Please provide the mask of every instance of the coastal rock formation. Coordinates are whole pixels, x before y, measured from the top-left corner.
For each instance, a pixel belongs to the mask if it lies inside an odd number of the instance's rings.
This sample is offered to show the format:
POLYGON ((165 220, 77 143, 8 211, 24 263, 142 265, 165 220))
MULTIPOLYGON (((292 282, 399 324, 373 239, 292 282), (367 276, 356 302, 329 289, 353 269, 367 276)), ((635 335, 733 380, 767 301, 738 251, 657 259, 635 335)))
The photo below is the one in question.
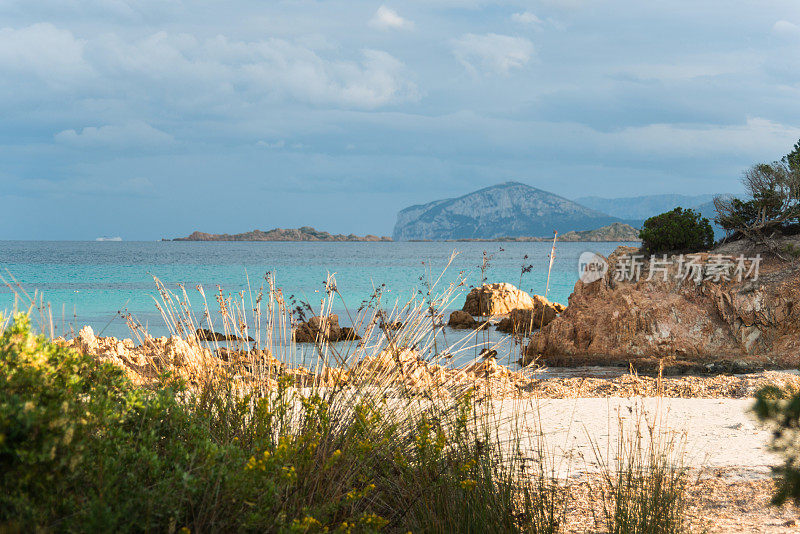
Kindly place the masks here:
POLYGON ((513 309, 508 317, 501 320, 497 326, 497 330, 501 332, 527 335, 532 331, 540 328, 549 324, 556 318, 558 314, 563 312, 565 308, 562 304, 553 303, 544 297, 539 295, 534 295, 532 299, 534 304, 533 308, 519 308, 513 309))
POLYGON ((339 322, 338 315, 334 314, 326 316, 316 316, 312 317, 306 322, 299 323, 294 330, 295 342, 300 343, 314 343, 318 341, 336 342, 357 340, 361 339, 353 329, 349 327, 340 327, 339 322))
POLYGON ((155 338, 147 335, 138 346, 130 339, 120 339, 96 336, 90 326, 84 326, 76 337, 69 341, 58 337, 55 342, 82 352, 96 356, 99 360, 112 363, 125 370, 127 376, 136 384, 145 384, 157 379, 161 374, 167 371, 190 382, 195 382, 211 376, 216 376, 226 373, 231 365, 245 365, 252 369, 260 365, 262 371, 276 371, 284 365, 273 357, 269 350, 234 351, 223 347, 215 352, 208 346, 199 342, 195 336, 186 339, 176 336, 155 338))
POLYGON ((610 225, 592 230, 578 231, 569 231, 558 237, 558 241, 575 242, 633 242, 642 241, 639 237, 639 230, 627 224, 619 222, 615 222, 610 225))
MULTIPOLYGON (((626 223, 617 222, 593 230, 575 231, 571 231, 558 235, 558 242, 640 242, 639 233, 640 231, 626 223)), ((506 236, 491 238, 466 238, 450 240, 447 241, 468 242, 553 242, 553 235, 547 237, 525 236, 506 236)))
POLYGON ((224 334, 205 329, 198 328, 195 333, 199 341, 225 341, 248 342, 253 342, 254 340, 250 337, 244 338, 231 334, 224 334))
POLYGON ((437 240, 510 237, 551 235, 554 229, 560 232, 590 230, 621 220, 588 208, 560 196, 517 182, 506 182, 467 194, 458 198, 438 200, 422 205, 411 206, 399 212, 393 234, 394 240, 437 240))
POLYGON ((457 329, 469 329, 476 328, 478 324, 471 314, 460 310, 456 310, 451 313, 449 318, 448 325, 450 328, 457 329))
MULTIPOLYGON (((90 327, 84 327, 74 339, 67 341, 60 337, 53 341, 119 366, 135 384, 146 385, 157 383, 165 370, 196 385, 205 380, 232 379, 243 392, 252 387, 278 388, 278 376, 299 387, 321 386, 330 387, 374 387, 397 388, 408 393, 440 394, 458 397, 468 394, 474 399, 476 395, 547 398, 599 397, 614 396, 619 397, 664 395, 668 397, 748 397, 765 386, 800 388, 800 377, 792 374, 771 372, 745 375, 718 375, 710 377, 687 377, 658 379, 627 373, 627 368, 612 372, 604 371, 595 376, 576 375, 567 373, 547 378, 538 378, 528 369, 513 371, 498 363, 495 357, 480 357, 461 367, 454 368, 425 360, 421 351, 407 347, 385 347, 365 354, 345 367, 323 367, 317 374, 304 367, 293 367, 273 357, 269 350, 232 350, 225 348, 213 351, 197 343, 194 337, 189 339, 145 337, 141 345, 135 346, 132 340, 95 336, 90 327)), ((480 355, 497 356, 494 350, 485 348, 480 355)))
POLYGON ((392 241, 389 237, 380 237, 369 234, 364 236, 336 234, 320 231, 308 226, 304 226, 297 229, 287 229, 277 228, 267 231, 256 230, 239 234, 213 234, 196 231, 187 237, 173 239, 173 241, 321 241, 350 242, 365 241, 369 242, 386 241, 392 241))
POLYGON ((737 261, 706 253, 695 255, 695 262, 702 266, 686 277, 687 267, 676 257, 655 263, 642 262, 640 279, 617 279, 622 272, 630 273, 630 256, 639 252, 633 247, 620 247, 608 258, 609 268, 604 277, 591 283, 577 282, 566 311, 530 339, 525 364, 538 357, 552 366, 585 363, 616 363, 651 359, 684 362, 688 368, 699 362, 712 367, 726 361, 736 370, 745 370, 751 367, 797 366, 800 361, 800 266, 772 260, 761 262, 758 280, 744 276, 741 281, 715 276, 715 263, 737 261))
POLYGON ((533 309, 535 305, 534 301, 529 294, 508 283, 493 283, 474 288, 467 295, 462 310, 473 316, 488 316, 509 314, 513 309, 533 309))

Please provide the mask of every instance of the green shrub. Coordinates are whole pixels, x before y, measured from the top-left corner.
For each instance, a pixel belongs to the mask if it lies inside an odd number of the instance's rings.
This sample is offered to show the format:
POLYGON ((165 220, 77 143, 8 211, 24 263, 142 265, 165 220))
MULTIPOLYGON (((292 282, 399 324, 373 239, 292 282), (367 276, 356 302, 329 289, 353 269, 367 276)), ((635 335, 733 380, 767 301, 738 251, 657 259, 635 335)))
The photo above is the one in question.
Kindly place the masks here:
POLYGON ((774 468, 774 472, 778 477, 777 490, 771 502, 780 505, 791 499, 795 505, 800 505, 800 393, 793 391, 788 391, 772 386, 767 386, 757 393, 754 411, 759 419, 772 427, 773 437, 770 448, 784 458, 784 465, 774 468))
POLYGON ((671 211, 650 218, 645 221, 639 235, 643 242, 643 249, 649 253, 654 254, 673 252, 693 252, 710 249, 714 242, 713 230, 708 219, 690 209, 683 209, 679 207, 671 211))
POLYGON ((180 531, 337 532, 417 531, 476 532, 491 524, 494 532, 556 532, 563 518, 565 498, 557 483, 543 475, 531 482, 521 480, 517 454, 505 458, 498 440, 481 431, 469 398, 420 408, 417 401, 330 388, 303 395, 285 379, 274 389, 242 393, 242 384, 223 381, 192 386, 164 377, 159 387, 146 390, 135 387, 117 367, 61 347, 31 332, 27 316, 20 314, 0 337, 0 531, 108 532, 180 531))

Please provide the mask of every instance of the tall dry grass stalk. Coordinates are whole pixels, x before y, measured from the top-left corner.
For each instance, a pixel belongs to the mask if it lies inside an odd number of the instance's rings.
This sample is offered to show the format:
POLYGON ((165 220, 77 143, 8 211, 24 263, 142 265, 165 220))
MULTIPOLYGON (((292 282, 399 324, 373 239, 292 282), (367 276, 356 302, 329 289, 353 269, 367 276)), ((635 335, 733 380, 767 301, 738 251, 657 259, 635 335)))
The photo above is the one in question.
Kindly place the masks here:
POLYGON ((631 411, 632 423, 627 423, 620 415, 617 420, 618 432, 615 448, 602 452, 594 439, 590 437, 595 458, 600 467, 600 477, 593 484, 593 493, 599 497, 597 503, 599 511, 593 507, 592 512, 597 526, 612 534, 676 534, 688 532, 689 525, 686 517, 689 480, 689 470, 684 463, 686 435, 662 430, 667 426, 662 419, 663 412, 659 409, 656 416, 649 419, 639 407, 631 411))

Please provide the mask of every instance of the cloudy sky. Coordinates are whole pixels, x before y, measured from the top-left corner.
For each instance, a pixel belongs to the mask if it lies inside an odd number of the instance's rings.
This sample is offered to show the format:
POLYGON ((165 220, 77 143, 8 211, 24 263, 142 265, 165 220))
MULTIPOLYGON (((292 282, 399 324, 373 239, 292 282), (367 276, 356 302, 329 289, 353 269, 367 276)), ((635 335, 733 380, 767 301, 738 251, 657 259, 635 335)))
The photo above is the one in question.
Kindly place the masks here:
POLYGON ((92 239, 100 235, 119 235, 128 240, 181 236, 194 230, 229 232, 310 225, 333 232, 390 234, 398 209, 513 179, 566 196, 737 192, 741 171, 754 161, 779 159, 800 137, 800 3, 796 0, 635 0, 550 0, 510 2, 473 0, 409 0, 387 3, 352 0, 36 0, 0 0, 0 239, 92 239))

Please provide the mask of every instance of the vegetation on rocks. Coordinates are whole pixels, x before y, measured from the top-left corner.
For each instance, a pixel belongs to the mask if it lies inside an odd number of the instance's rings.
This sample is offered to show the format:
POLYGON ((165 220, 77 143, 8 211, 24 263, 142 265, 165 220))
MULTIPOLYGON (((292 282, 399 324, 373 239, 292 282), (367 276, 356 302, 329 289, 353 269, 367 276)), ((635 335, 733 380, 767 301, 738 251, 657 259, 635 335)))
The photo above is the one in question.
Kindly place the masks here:
MULTIPOLYGON (((745 199, 734 197, 718 197, 713 201, 717 212, 716 222, 733 238, 746 238, 758 244, 771 245, 771 239, 783 235, 800 233, 800 140, 791 152, 778 161, 770 163, 759 163, 746 170, 741 180, 748 195, 745 199)), ((773 246, 773 252, 778 252, 773 246)))
POLYGON ((645 221, 639 236, 642 240, 642 246, 645 251, 651 254, 661 254, 671 252, 692 252, 709 249, 714 244, 714 237, 713 230, 708 219, 704 218, 698 213, 690 209, 685 209, 678 207, 671 211, 650 218, 645 221))

